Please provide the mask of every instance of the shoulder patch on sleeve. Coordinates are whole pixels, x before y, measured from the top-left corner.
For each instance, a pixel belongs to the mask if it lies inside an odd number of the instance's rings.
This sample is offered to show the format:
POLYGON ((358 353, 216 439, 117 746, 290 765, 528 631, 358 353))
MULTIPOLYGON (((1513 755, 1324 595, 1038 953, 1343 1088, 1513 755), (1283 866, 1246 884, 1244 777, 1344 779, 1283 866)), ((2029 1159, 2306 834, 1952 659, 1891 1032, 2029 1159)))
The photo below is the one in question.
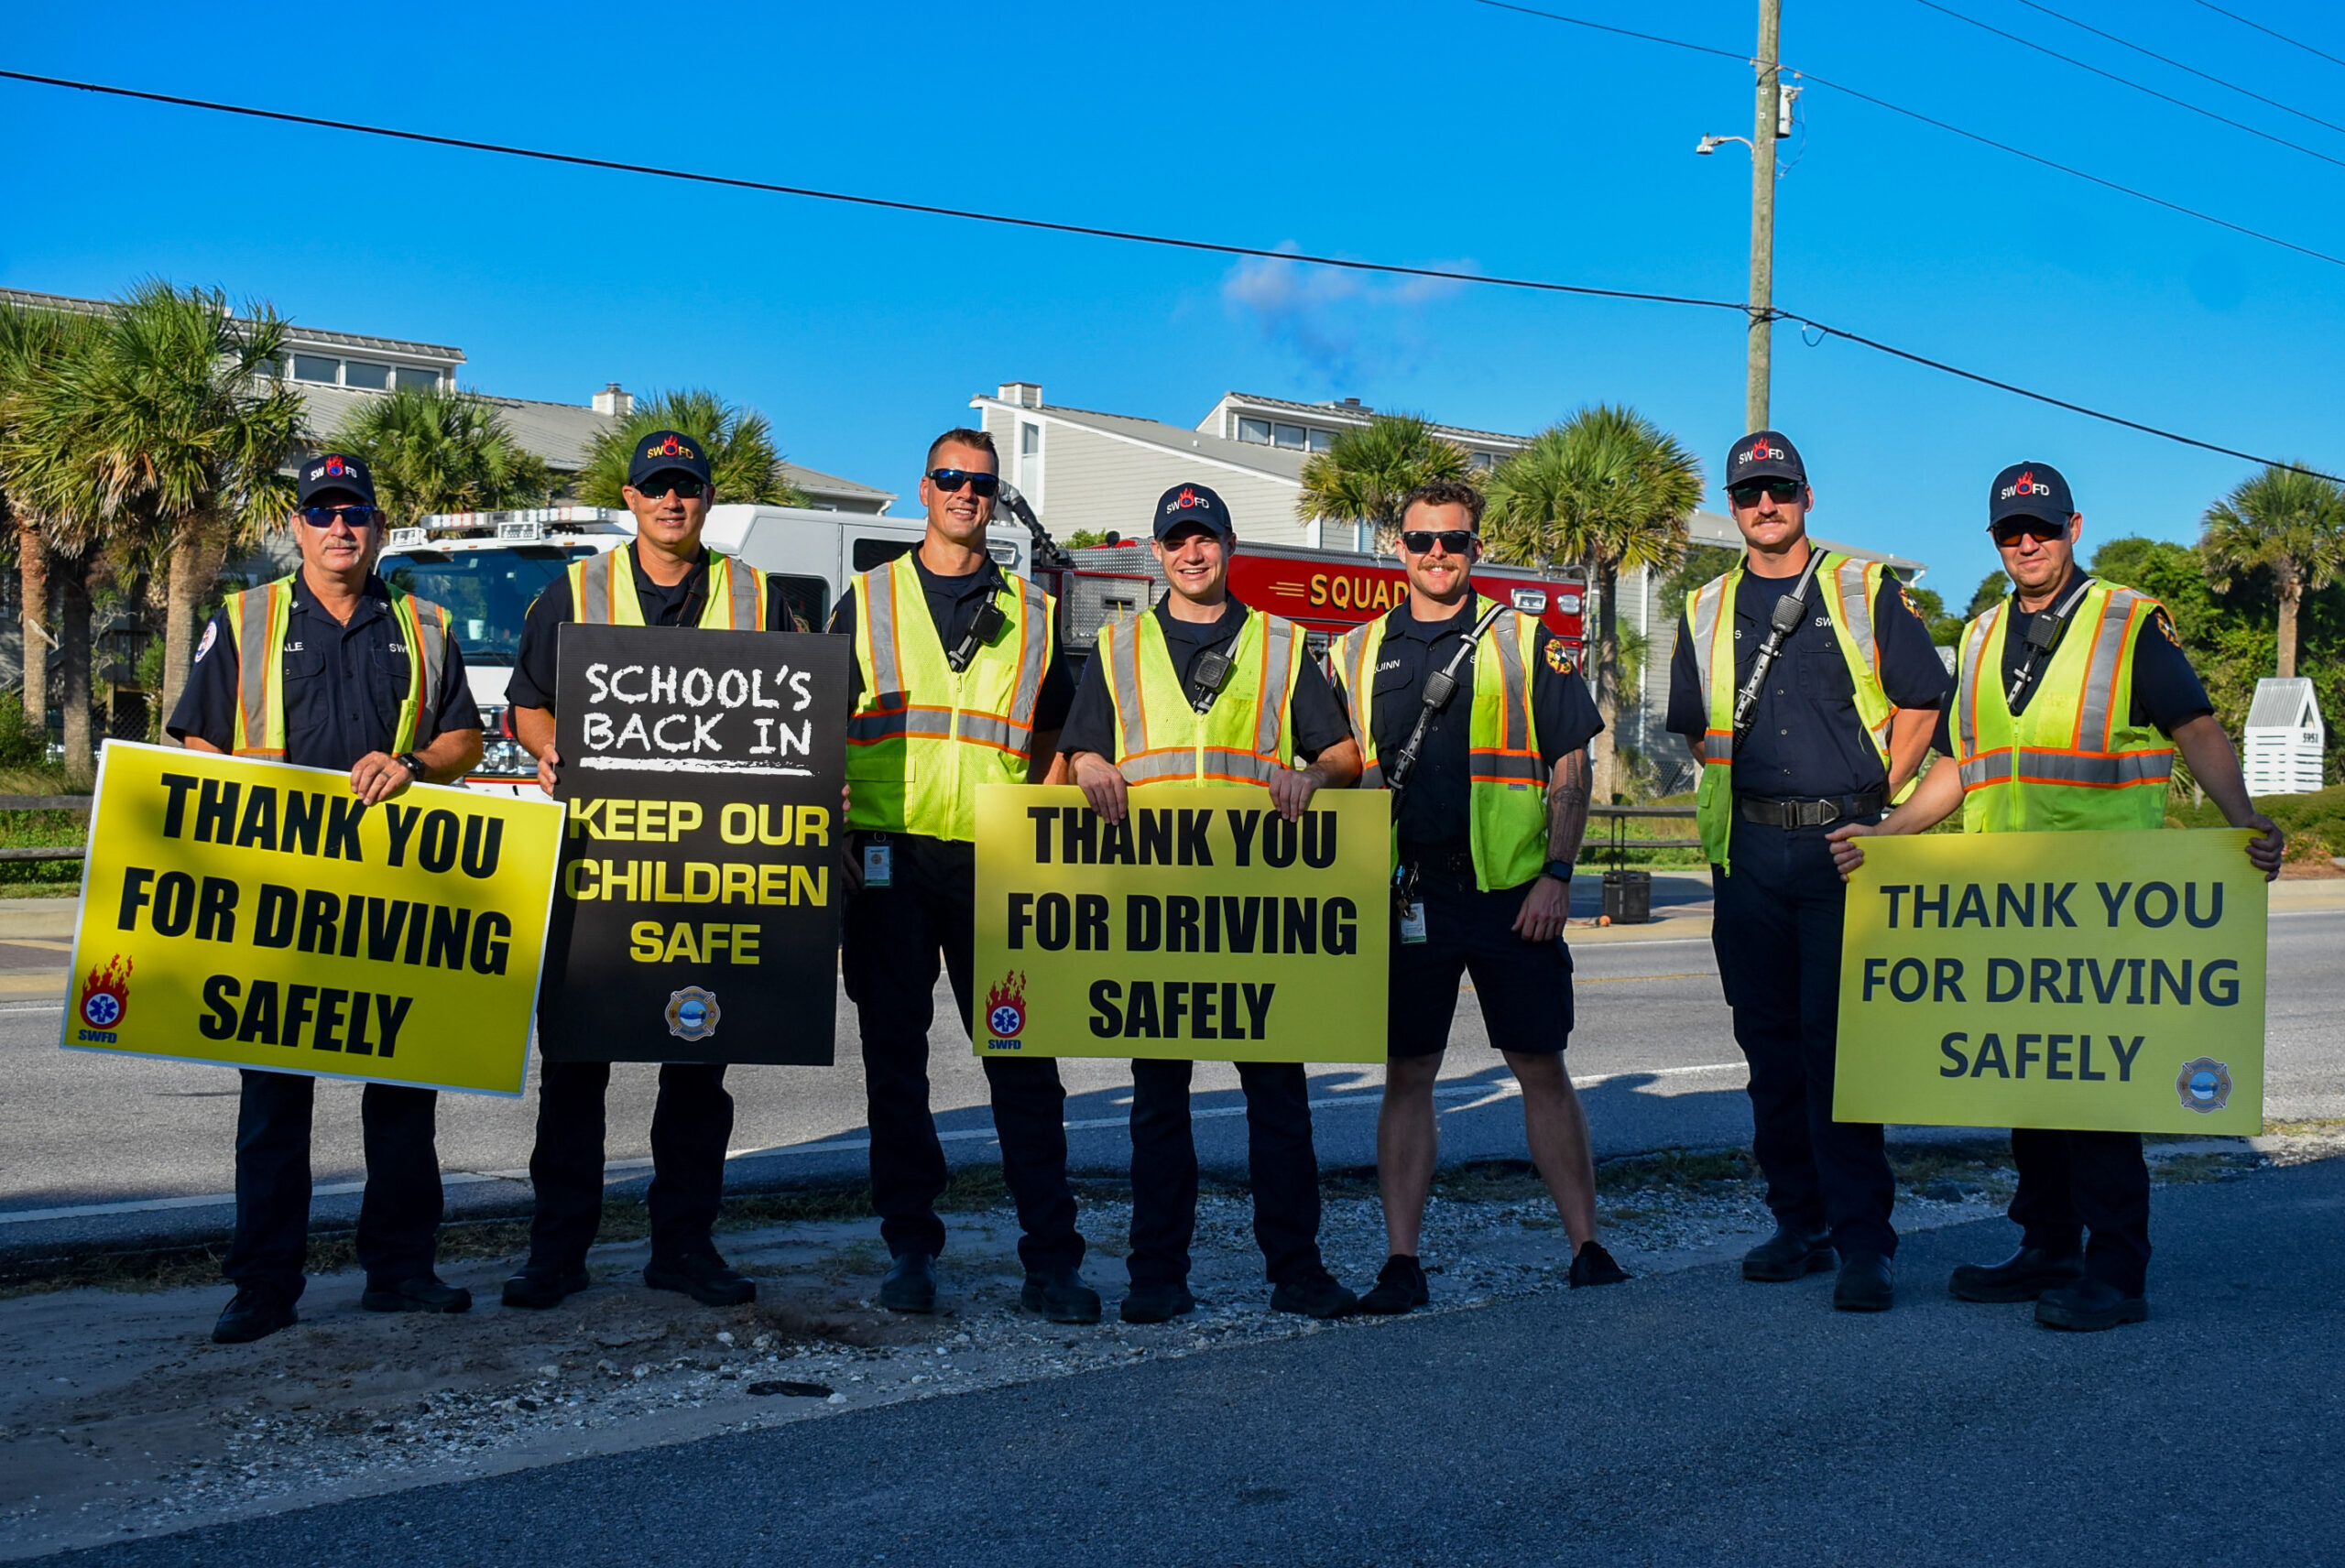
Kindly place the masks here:
POLYGON ((1545 663, 1550 670, 1559 674, 1572 673, 1573 664, 1569 652, 1562 638, 1551 637, 1545 642, 1544 652, 1545 663))
POLYGON ((2182 646, 2166 612, 2162 609, 2153 614, 2152 624, 2171 644, 2178 648, 2182 646))
POLYGON ((218 633, 218 623, 216 619, 208 622, 194 655, 194 662, 200 662, 214 645, 218 633))

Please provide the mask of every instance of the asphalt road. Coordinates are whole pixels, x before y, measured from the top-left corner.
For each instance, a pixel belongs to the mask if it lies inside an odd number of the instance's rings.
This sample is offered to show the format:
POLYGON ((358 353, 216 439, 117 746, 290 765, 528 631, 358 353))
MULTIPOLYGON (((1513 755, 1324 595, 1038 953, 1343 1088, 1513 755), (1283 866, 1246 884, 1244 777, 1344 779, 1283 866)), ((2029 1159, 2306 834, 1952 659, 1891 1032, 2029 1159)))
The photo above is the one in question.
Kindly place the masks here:
MULTIPOLYGON (((236 1083, 220 1069, 59 1051, 55 1005, 0 1002, 0 1253, 130 1245, 224 1226, 232 1177, 236 1083), (52 1212, 159 1202, 174 1206, 96 1214, 52 1212)), ((1576 947, 1577 1025, 1570 1055, 1600 1154, 1735 1142, 1750 1136, 1745 1079, 1706 937, 1581 943, 1576 947)), ((737 1185, 859 1175, 865 1168, 863 1086, 852 1007, 838 998, 839 1065, 831 1069, 737 1069, 729 1076, 737 1107, 731 1180, 737 1185)), ((2345 1000, 2345 907, 2275 912, 2271 928, 2267 1114, 2279 1118, 2345 1117, 2345 1044, 2332 1025, 2345 1000)), ((440 1144, 453 1214, 508 1210, 522 1202, 536 1108, 534 1091, 519 1101, 451 1094, 441 1097, 440 1144)), ((1442 1087, 1445 1160, 1522 1153, 1520 1107, 1467 990, 1461 1001, 1442 1087)), ((941 985, 930 1071, 948 1154, 958 1161, 997 1160, 982 1074, 941 985)), ((1072 1160, 1080 1170, 1119 1172, 1128 1165, 1129 1069, 1120 1060, 1065 1062, 1072 1160)), ((1318 1149, 1325 1165, 1371 1165, 1380 1068, 1341 1066, 1313 1072, 1318 1149)), ((321 1222, 354 1219, 360 1174, 356 1085, 321 1080, 313 1164, 321 1222)), ((1211 1167, 1242 1170, 1245 1126, 1233 1068, 1207 1063, 1197 1069, 1200 1154, 1211 1167)), ((647 1164, 656 1068, 622 1065, 615 1072, 608 1159, 647 1164)))
POLYGON ((1831 1312, 1828 1275, 1787 1287, 1745 1285, 1729 1264, 1433 1317, 1349 1323, 1289 1341, 956 1396, 234 1523, 85 1553, 103 1565, 476 1564, 682 1563, 1003 1564, 1751 1564, 2043 1565, 2121 1562, 2137 1568, 2334 1562, 2345 1488, 2345 1394, 2335 1375, 2345 1276, 2345 1160, 2159 1192, 2151 1322, 2093 1336, 2036 1329, 2028 1306, 1963 1306, 1942 1293, 1947 1269, 2007 1247, 2011 1228, 1998 1220, 1910 1236, 1900 1258, 1905 1301, 1881 1317, 1831 1312))

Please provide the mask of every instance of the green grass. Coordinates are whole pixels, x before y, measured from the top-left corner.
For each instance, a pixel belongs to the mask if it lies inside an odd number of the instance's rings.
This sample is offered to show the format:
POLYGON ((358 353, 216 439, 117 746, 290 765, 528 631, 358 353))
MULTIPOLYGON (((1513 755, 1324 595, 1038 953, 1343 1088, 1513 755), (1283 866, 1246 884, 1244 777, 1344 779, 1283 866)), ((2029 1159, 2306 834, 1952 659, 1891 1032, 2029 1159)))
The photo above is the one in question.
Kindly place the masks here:
MULTIPOLYGON (((0 847, 42 847, 79 844, 84 842, 88 819, 82 812, 60 811, 0 811, 0 847)), ((77 860, 0 862, 0 896, 70 896, 79 888, 82 864, 77 860)), ((54 795, 87 793, 87 787, 71 784, 61 768, 0 768, 0 795, 54 795)))
MULTIPOLYGON (((2323 861, 2345 854, 2345 784, 2311 793, 2258 797, 2254 805, 2282 828, 2289 839, 2287 857, 2293 861, 2323 861)), ((2220 828, 2227 825, 2212 800, 2194 804, 2188 795, 2177 790, 2169 800, 2168 819, 2172 824, 2188 828, 2220 828)))

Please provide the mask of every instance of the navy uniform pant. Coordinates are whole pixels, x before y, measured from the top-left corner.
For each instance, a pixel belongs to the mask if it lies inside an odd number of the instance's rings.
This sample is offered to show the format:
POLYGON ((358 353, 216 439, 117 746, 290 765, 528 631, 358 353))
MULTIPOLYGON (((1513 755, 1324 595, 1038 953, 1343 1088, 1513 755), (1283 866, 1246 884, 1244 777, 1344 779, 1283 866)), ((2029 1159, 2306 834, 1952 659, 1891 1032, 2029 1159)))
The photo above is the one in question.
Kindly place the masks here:
MULTIPOLYGON (((604 1195, 608 1062, 541 1062, 537 1136, 529 1168, 536 1199, 529 1253, 530 1267, 567 1270, 582 1266, 599 1231, 604 1195)), ((668 1263, 716 1251, 711 1234, 722 1197, 725 1154, 734 1121, 733 1100, 724 1087, 725 1064, 671 1063, 662 1065, 650 1134, 654 1172, 647 1198, 654 1260, 668 1263)))
POLYGON ((1833 1100, 1845 888, 1831 862, 1825 827, 1784 829, 1738 818, 1732 826, 1730 875, 1714 866, 1714 946, 1738 1041, 1749 1062, 1755 1154, 1768 1184, 1768 1203, 1780 1223, 1810 1235, 1827 1234, 1840 1251, 1894 1255, 1897 1239, 1890 1220, 1895 1190, 1881 1125, 1835 1121, 1833 1100))
MULTIPOLYGON (((293 1302, 302 1294, 311 1190, 311 1156, 315 1080, 309 1076, 248 1070, 242 1073, 235 1161, 236 1216, 223 1273, 240 1289, 266 1290, 293 1302)), ((361 1120, 366 1175, 357 1227, 356 1249, 370 1286, 387 1287, 433 1272, 437 1225, 442 1218, 443 1195, 435 1146, 436 1091, 370 1083, 361 1093, 361 1120)))
POLYGON ((2070 1255, 2084 1247, 2085 1232, 2091 1233, 2086 1255, 2086 1274, 2130 1297, 2143 1294, 2149 1256, 2150 1181, 2140 1133, 2017 1128, 2011 1134, 2019 1183, 2007 1213, 2023 1229, 2023 1246, 2070 1255))
MULTIPOLYGON (((843 978, 857 1010, 867 1085, 873 1201, 890 1255, 943 1253, 946 1232, 933 1207, 947 1181, 947 1167, 930 1106, 927 1068, 934 989, 942 961, 965 1029, 971 1014, 974 953, 974 850, 971 844, 891 834, 892 885, 860 889, 849 902, 845 917, 843 978)), ((984 1062, 1004 1172, 1020 1223, 1020 1259, 1031 1273, 1079 1266, 1085 1252, 1068 1178, 1063 1088, 1051 1058, 986 1058, 984 1062)))
MULTIPOLYGON (((1128 1269, 1134 1286, 1183 1285, 1188 1277, 1199 1190, 1199 1168, 1193 1135, 1189 1096, 1194 1063, 1185 1060, 1142 1059, 1132 1062, 1134 1090, 1130 1116, 1134 1203, 1128 1269)), ((1323 1267, 1317 1242, 1321 1201, 1304 1067, 1298 1062, 1237 1062, 1244 1094, 1249 1131, 1249 1172, 1254 1204, 1254 1230, 1271 1284, 1293 1282, 1312 1276, 1323 1267)))

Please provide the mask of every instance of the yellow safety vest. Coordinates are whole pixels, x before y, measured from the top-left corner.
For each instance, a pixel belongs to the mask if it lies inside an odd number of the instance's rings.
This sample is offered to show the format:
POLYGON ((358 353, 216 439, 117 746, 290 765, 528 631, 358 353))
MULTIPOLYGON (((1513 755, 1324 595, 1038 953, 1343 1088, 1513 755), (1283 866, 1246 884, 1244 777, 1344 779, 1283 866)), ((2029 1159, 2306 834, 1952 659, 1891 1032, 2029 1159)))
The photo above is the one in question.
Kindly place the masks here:
POLYGON ((1006 617, 1006 628, 957 674, 952 670, 926 602, 915 562, 909 553, 853 579, 857 608, 855 643, 861 689, 847 725, 846 777, 850 787, 849 826, 867 831, 900 832, 951 841, 974 842, 976 789, 983 783, 1024 783, 1032 747, 1032 723, 1050 654, 1053 600, 1031 582, 1009 572, 995 601, 1006 617))
MULTIPOLYGON (((586 625, 648 626, 635 584, 631 554, 635 547, 631 542, 572 563, 567 570, 574 620, 586 625)), ((708 555, 706 593, 696 628, 769 630, 766 573, 745 566, 736 572, 731 558, 711 550, 708 555)))
POLYGON ((1135 621, 1101 626, 1096 650, 1107 679, 1114 713, 1118 768, 1129 784, 1267 784, 1276 772, 1292 766, 1294 755, 1291 718, 1292 694, 1306 652, 1303 635, 1290 621, 1258 612, 1247 615, 1232 650, 1233 666, 1217 699, 1206 714, 1198 715, 1172 663, 1162 626, 1154 612, 1143 612, 1135 621))
MULTIPOLYGON (((1538 622, 1511 609, 1490 626, 1477 645, 1469 728, 1469 834, 1478 887, 1486 892, 1517 887, 1538 876, 1547 860, 1548 812, 1544 792, 1549 772, 1538 747, 1531 704, 1530 672, 1537 653, 1538 622)), ((1333 649, 1336 672, 1346 690, 1353 733, 1363 757, 1362 788, 1383 789, 1383 773, 1372 733, 1373 681, 1389 616, 1379 616, 1347 634, 1333 649)), ((1478 619, 1496 606, 1478 594, 1474 608, 1478 619)))
MULTIPOLYGON (((239 664, 238 701, 233 726, 233 755, 255 758, 284 759, 287 747, 282 652, 288 634, 297 577, 290 575, 260 587, 226 595, 223 609, 239 664)), ((437 731, 438 702, 447 660, 451 617, 443 607, 393 590, 389 593, 391 613, 408 651, 409 689, 397 715, 391 749, 395 755, 415 750, 418 735, 437 731)))
MULTIPOLYGON (((1734 599, 1745 568, 1740 564, 1687 595, 1686 611, 1708 724, 1701 750, 1703 768, 1696 796, 1697 832, 1709 862, 1729 869, 1732 822, 1733 708, 1739 684, 1736 661, 1734 599)), ((1886 574, 1885 566, 1826 550, 1817 565, 1811 594, 1818 590, 1852 680, 1858 715, 1886 772, 1888 768, 1890 726, 1894 709, 1881 686, 1874 615, 1886 574)))
POLYGON ((2011 714, 2001 674, 2012 602, 2009 597, 1968 624, 1962 637, 1953 729, 1964 792, 1963 826, 1966 832, 2155 829, 2163 826, 2176 747, 2153 726, 2135 727, 2130 719, 2136 634, 2161 604, 2136 590, 2096 581, 2089 585, 2020 716, 2011 714))

